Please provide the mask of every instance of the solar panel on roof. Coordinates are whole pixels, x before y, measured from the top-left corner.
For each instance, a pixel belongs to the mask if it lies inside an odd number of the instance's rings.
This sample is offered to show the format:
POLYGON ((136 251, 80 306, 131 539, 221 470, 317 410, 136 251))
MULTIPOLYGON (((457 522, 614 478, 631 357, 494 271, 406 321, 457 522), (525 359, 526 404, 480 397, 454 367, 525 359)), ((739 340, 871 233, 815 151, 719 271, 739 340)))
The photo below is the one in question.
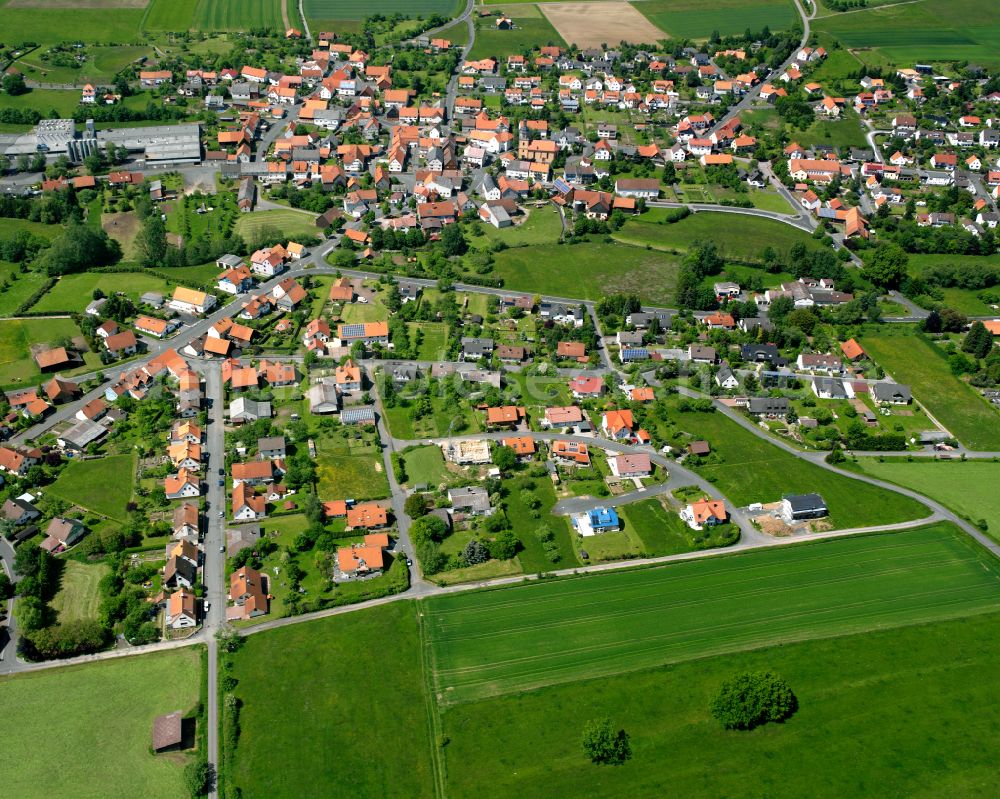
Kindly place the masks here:
POLYGON ((559 192, 563 193, 567 193, 571 191, 571 187, 565 180, 561 178, 557 178, 554 182, 554 186, 559 192))
POLYGON ((345 408, 341 413, 341 422, 355 422, 369 420, 374 418, 373 408, 369 407, 364 407, 360 408, 345 408))
POLYGON ((346 324, 341 327, 342 335, 343 338, 361 338, 365 336, 365 325, 362 323, 357 323, 355 324, 346 324))

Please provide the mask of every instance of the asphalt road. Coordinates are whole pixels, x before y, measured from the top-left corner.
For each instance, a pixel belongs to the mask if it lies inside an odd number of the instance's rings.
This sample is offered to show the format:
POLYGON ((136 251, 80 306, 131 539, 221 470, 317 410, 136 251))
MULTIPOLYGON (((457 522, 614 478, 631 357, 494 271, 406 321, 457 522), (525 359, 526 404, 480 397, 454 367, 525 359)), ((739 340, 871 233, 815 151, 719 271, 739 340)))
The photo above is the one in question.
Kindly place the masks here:
MULTIPOLYGON (((225 553, 221 551, 225 544, 225 518, 218 516, 226 507, 225 485, 219 486, 218 469, 224 466, 225 457, 224 434, 224 397, 220 362, 206 362, 200 365, 205 379, 206 396, 212 398, 208 414, 205 449, 207 454, 206 477, 207 486, 206 495, 203 578, 209 605, 204 617, 201 636, 208 645, 207 761, 214 771, 218 768, 218 730, 219 726, 217 648, 215 633, 225 623, 225 610, 228 591, 224 581, 225 553)), ((210 796, 216 796, 214 785, 210 796)))
POLYGON ((749 108, 752 103, 756 100, 764 83, 769 82, 774 77, 780 76, 789 66, 796 62, 797 52, 808 44, 810 33, 810 21, 816 14, 815 2, 813 3, 811 12, 807 14, 802 6, 802 0, 794 0, 794 4, 800 16, 803 27, 803 34, 799 45, 791 55, 784 63, 753 87, 717 121, 715 125, 704 133, 705 137, 721 128, 730 120, 749 108))

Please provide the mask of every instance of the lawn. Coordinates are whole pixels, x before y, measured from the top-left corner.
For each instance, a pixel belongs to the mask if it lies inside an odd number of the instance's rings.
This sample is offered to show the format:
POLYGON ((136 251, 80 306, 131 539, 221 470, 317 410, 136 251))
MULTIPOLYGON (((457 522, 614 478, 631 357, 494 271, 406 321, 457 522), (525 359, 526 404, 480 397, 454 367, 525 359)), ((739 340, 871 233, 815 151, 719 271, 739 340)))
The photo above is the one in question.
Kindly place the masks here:
POLYGON ((32 307, 33 311, 53 313, 58 312, 69 312, 82 313, 93 298, 93 291, 100 288, 107 296, 117 291, 125 292, 133 301, 137 301, 142 294, 149 291, 168 293, 169 284, 161 278, 150 274, 136 273, 111 273, 83 272, 60 277, 57 283, 32 307))
POLYGON ((419 329, 422 338, 416 354, 416 359, 431 361, 444 359, 447 349, 447 343, 449 327, 447 323, 439 322, 407 322, 411 342, 419 329))
POLYGON ((836 528, 863 527, 925 518, 930 512, 915 500, 834 473, 796 457, 738 425, 720 411, 709 413, 688 412, 672 414, 681 429, 697 438, 710 441, 714 455, 710 464, 696 468, 697 472, 715 484, 723 495, 734 504, 741 507, 757 502, 777 502, 786 494, 820 492, 830 510, 829 522, 836 528))
POLYGON ((956 513, 975 523, 985 519, 991 536, 1000 540, 1000 496, 995 489, 1000 483, 1000 463, 981 460, 958 460, 940 461, 925 459, 906 460, 901 458, 860 458, 852 466, 861 472, 917 491, 949 507, 956 513))
POLYGON ((423 602, 432 657, 433 689, 441 704, 453 704, 739 650, 1000 610, 1000 574, 995 559, 952 526, 940 524, 900 533, 853 537, 676 563, 666 566, 529 584, 512 588, 434 597, 423 602))
POLYGON ((99 583, 102 577, 109 572, 109 568, 105 563, 87 564, 73 560, 65 560, 59 590, 50 603, 51 608, 56 612, 60 623, 82 620, 97 620, 101 596, 99 590, 99 583))
POLYGON ((182 770, 188 756, 177 754, 153 755, 149 750, 153 718, 177 710, 188 712, 197 704, 201 677, 200 646, 181 650, 27 673, 0 679, 0 701, 5 711, 0 717, 0 734, 4 741, 4 756, 0 761, 0 779, 5 795, 22 799, 48 799, 59 796, 93 799, 112 797, 141 796, 145 799, 173 799, 186 794, 182 770), (58 768, 40 747, 44 741, 44 748, 59 752, 58 768))
MULTIPOLYGON (((48 345, 55 345, 67 338, 81 338, 81 332, 71 318, 37 318, 0 320, 0 385, 26 383, 37 384, 48 377, 41 373, 32 357, 32 345, 38 345, 43 349, 48 345)), ((86 365, 81 369, 100 368, 100 362, 97 354, 88 352, 84 355, 86 365)), ((63 374, 72 374, 71 370, 63 374)))
POLYGON ((898 382, 908 384, 914 395, 940 423, 969 448, 991 451, 1000 449, 1000 417, 995 409, 977 392, 952 374, 945 358, 935 345, 912 333, 883 327, 877 336, 865 335, 861 343, 868 354, 889 374, 898 382))
POLYGON ((667 211, 652 209, 642 216, 631 219, 613 236, 616 240, 638 246, 650 246, 657 249, 684 252, 697 241, 714 241, 724 256, 742 261, 758 262, 763 249, 768 246, 786 254, 795 243, 801 243, 810 249, 818 249, 821 245, 804 231, 781 222, 759 217, 700 211, 672 224, 663 221, 667 211))
POLYGON ((468 27, 465 21, 461 21, 441 31, 438 36, 449 41, 454 45, 464 45, 468 43, 469 37, 469 32, 468 27))
MULTIPOLYGON (((548 204, 539 208, 531 208, 525 220, 514 227, 499 229, 485 223, 480 226, 483 236, 493 242, 501 241, 511 247, 523 245, 554 244, 560 239, 562 230, 559 211, 554 205, 548 204)), ((477 246, 481 246, 477 236, 472 242, 477 246)))
POLYGON ((715 31, 724 36, 741 34, 748 29, 758 33, 767 25, 773 32, 790 28, 799 18, 790 0, 714 0, 708 8, 697 0, 644 0, 631 4, 653 23, 674 38, 708 39, 715 31))
POLYGON ((270 228, 280 232, 283 239, 300 237, 315 236, 317 231, 314 221, 317 216, 306 211, 288 210, 272 210, 258 211, 240 216, 235 225, 235 232, 245 238, 251 240, 261 228, 270 228))
POLYGON ((505 288, 518 291, 591 300, 596 300, 611 293, 636 293, 645 302, 660 305, 671 302, 678 264, 676 260, 660 252, 616 244, 586 242, 572 245, 541 245, 528 248, 512 248, 495 254, 494 273, 503 279, 505 288))
POLYGON ((151 54, 151 48, 147 46, 102 46, 92 45, 87 48, 85 61, 77 67, 65 66, 54 66, 42 60, 41 55, 45 50, 34 51, 15 62, 16 67, 24 73, 27 80, 34 80, 47 83, 81 85, 86 82, 112 83, 115 75, 126 66, 137 59, 151 54))
MULTIPOLYGON (((649 557, 668 555, 720 546, 724 544, 722 537, 733 532, 728 525, 701 533, 691 530, 680 518, 676 511, 666 508, 658 498, 652 498, 621 506, 618 510, 625 523, 625 529, 638 539, 641 546, 637 553, 649 557), (695 540, 695 535, 704 535, 705 539, 699 542, 695 540)), ((583 546, 590 548, 591 539, 586 539, 583 546)))
POLYGON ((527 6, 516 6, 504 11, 515 20, 516 29, 510 30, 497 30, 495 26, 495 17, 475 18, 476 32, 475 41, 469 56, 472 60, 490 57, 504 57, 550 45, 566 47, 566 43, 552 24, 533 7, 527 6))
POLYGON ((411 449, 402 455, 407 477, 406 481, 407 485, 411 486, 423 483, 431 487, 435 487, 449 481, 450 476, 445 463, 441 449, 437 446, 424 446, 411 449))
POLYGON ((410 440, 441 437, 451 434, 469 434, 479 432, 483 426, 483 413, 474 411, 467 403, 461 403, 457 409, 447 406, 441 392, 431 392, 430 397, 432 412, 417 419, 411 416, 412 406, 408 407, 401 405, 385 409, 386 422, 393 437, 410 440))
POLYGON ((237 696, 242 700, 239 743, 230 769, 229 797, 237 785, 245 799, 313 796, 392 797, 431 797, 435 795, 430 753, 431 739, 416 610, 412 602, 398 602, 385 606, 253 635, 233 658, 237 696))
MULTIPOLYGON (((22 231, 26 231, 30 234, 50 241, 62 233, 64 229, 62 225, 51 225, 18 218, 6 217, 0 219, 0 237, 7 238, 22 231)), ((0 95, 5 98, 9 95, 0 95)))
POLYGON ((1000 657, 1000 615, 990 614, 742 652, 612 677, 582 681, 448 708, 442 715, 447 796, 457 799, 539 799, 556 796, 614 799, 624 796, 662 796, 704 797, 814 797, 824 799, 871 796, 994 796, 1000 793, 1000 775, 995 768, 994 733, 1000 723, 993 682, 986 678, 1000 657), (787 680, 797 696, 800 710, 787 722, 747 732, 727 732, 708 715, 708 703, 722 682, 740 671, 775 670, 787 680), (582 727, 591 719, 607 716, 630 733, 634 759, 621 766, 594 766, 584 760, 579 743, 582 727))
POLYGON ((21 272, 21 266, 0 260, 0 316, 11 316, 31 297, 42 287, 46 279, 43 275, 36 272, 21 272))
POLYGON ((55 110, 60 117, 66 118, 71 117, 80 106, 80 92, 76 90, 42 89, 33 89, 24 94, 15 96, 0 92, 0 109, 8 108, 21 109, 35 109, 44 116, 48 116, 50 111, 55 110))
POLYGON ((988 67, 1000 66, 1000 18, 994 15, 984 19, 981 14, 982 6, 975 0, 923 0, 917 3, 897 4, 856 13, 825 16, 812 24, 813 30, 835 36, 849 49, 874 50, 890 63, 910 66, 914 61, 927 62, 970 61, 988 67))
POLYGON ((102 215, 102 229, 120 244, 124 261, 137 260, 139 254, 136 247, 136 240, 141 229, 141 222, 136 212, 107 213, 102 215))
POLYGON ((316 440, 317 453, 316 462, 318 482, 318 496, 324 500, 344 499, 351 498, 360 500, 383 498, 389 495, 388 483, 378 448, 371 444, 353 440, 346 440, 339 436, 327 436, 316 440))
POLYGON ((389 312, 383 301, 383 294, 374 294, 373 300, 366 303, 356 302, 346 304, 341 307, 339 318, 345 323, 356 323, 387 320, 389 312))
POLYGON ((806 147, 821 144, 835 147, 843 151, 853 147, 862 148, 868 148, 865 129, 853 112, 848 112, 844 118, 834 121, 818 119, 806 131, 794 131, 795 141, 806 147))
POLYGON ((97 459, 71 461, 47 491, 52 494, 96 513, 121 521, 125 519, 127 503, 132 499, 135 466, 133 454, 101 457, 97 459))
POLYGON ((549 571, 555 568, 569 568, 577 565, 579 561, 573 548, 568 517, 551 515, 551 510, 556 502, 555 490, 549 477, 533 478, 520 477, 503 481, 504 497, 502 501, 506 515, 522 545, 517 557, 524 573, 536 573, 549 571), (558 549, 558 558, 550 559, 534 532, 544 525, 554 534, 554 541, 558 549), (522 494, 524 490, 542 502, 537 510, 538 515, 525 504, 522 494))

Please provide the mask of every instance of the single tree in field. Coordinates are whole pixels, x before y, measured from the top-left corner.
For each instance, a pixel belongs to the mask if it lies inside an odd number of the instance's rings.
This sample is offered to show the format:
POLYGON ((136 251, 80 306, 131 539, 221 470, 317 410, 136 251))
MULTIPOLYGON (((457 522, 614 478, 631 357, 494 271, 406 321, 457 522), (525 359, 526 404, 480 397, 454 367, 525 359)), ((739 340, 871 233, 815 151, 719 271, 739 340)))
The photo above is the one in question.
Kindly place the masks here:
POLYGON ((780 676, 770 672, 745 672, 737 675, 723 684, 710 706, 711 714, 727 729, 749 730, 766 723, 783 721, 792 715, 797 708, 797 700, 790 688, 780 676))
POLYGON ((607 718, 591 720, 584 729, 582 744, 584 752, 594 764, 601 764, 620 765, 630 759, 632 754, 629 734, 623 729, 615 730, 611 720, 607 718))

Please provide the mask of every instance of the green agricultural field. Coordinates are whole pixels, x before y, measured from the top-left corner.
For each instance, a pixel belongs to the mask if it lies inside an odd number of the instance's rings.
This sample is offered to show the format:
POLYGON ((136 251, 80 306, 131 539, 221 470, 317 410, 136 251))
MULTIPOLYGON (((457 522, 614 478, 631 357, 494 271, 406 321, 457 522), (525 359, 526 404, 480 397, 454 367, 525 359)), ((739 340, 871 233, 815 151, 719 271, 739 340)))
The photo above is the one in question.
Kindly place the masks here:
POLYGON ((566 47, 566 43, 548 19, 537 13, 537 9, 531 8, 537 15, 524 15, 529 6, 519 7, 515 6, 512 10, 505 10, 515 20, 516 28, 512 30, 496 30, 494 16, 475 20, 476 30, 475 42, 470 53, 470 58, 475 59, 490 57, 502 58, 508 55, 551 45, 566 47))
POLYGON ((889 374, 897 381, 910 386, 916 399, 947 429, 969 448, 991 451, 1000 450, 1000 415, 979 393, 953 375, 944 356, 934 344, 910 332, 880 328, 878 335, 864 336, 862 344, 868 354, 889 374))
POLYGON ((143 28, 152 31, 185 31, 192 27, 199 5, 205 0, 152 0, 143 21, 143 28))
POLYGON ((315 236, 317 230, 314 222, 316 215, 304 211, 290 210, 272 210, 258 211, 240 216, 235 225, 235 232, 246 239, 251 239, 262 228, 272 228, 280 232, 283 237, 292 238, 300 237, 315 236))
MULTIPOLYGON (((48 377, 41 373, 32 357, 33 347, 44 349, 68 338, 84 343, 79 329, 70 317, 60 318, 36 318, 0 320, 0 385, 9 386, 24 383, 37 384, 48 377)), ((84 356, 85 365, 74 371, 100 368, 100 359, 95 353, 87 352, 84 356)), ((72 374, 72 369, 64 374, 72 374)))
POLYGON ((455 0, 373 0, 361 8, 355 0, 304 0, 303 6, 307 19, 358 19, 362 11, 363 15, 380 14, 388 16, 399 13, 411 16, 428 16, 435 14, 450 16, 458 12, 455 0))
POLYGON ((125 520, 126 506, 132 497, 135 465, 133 454, 109 456, 85 461, 77 460, 71 461, 47 491, 53 495, 97 513, 118 520, 125 520), (95 486, 100 486, 100 490, 95 490, 95 486))
POLYGON ((213 31, 246 30, 252 28, 270 28, 276 31, 284 31, 286 27, 282 15, 282 8, 285 0, 199 0, 194 17, 193 27, 198 30, 213 31))
POLYGON ((116 291, 123 291, 135 302, 144 293, 150 291, 168 293, 169 284, 161 278, 143 273, 107 273, 86 272, 62 276, 56 284, 31 308, 35 312, 83 312, 92 299, 94 289, 101 289, 107 296, 116 291))
POLYGON ((45 284, 45 276, 36 272, 21 272, 21 266, 0 260, 0 316, 11 316, 45 284))
POLYGON ((915 459, 908 461, 902 458, 860 458, 850 466, 861 472, 917 491, 941 503, 974 523, 985 520, 988 526, 987 533, 1000 541, 1000 495, 995 488, 1000 482, 1000 463, 982 460, 957 460, 941 461, 926 459, 915 459))
POLYGON ((812 23, 813 30, 836 37, 849 49, 863 51, 859 54, 867 61, 869 49, 891 64, 910 67, 915 62, 971 61, 987 67, 1000 66, 1000 19, 996 14, 983 16, 983 6, 975 0, 921 0, 915 3, 896 4, 857 13, 828 15, 812 23))
POLYGON ((864 527, 924 518, 930 513, 923 505, 907 497, 856 481, 802 460, 738 425, 719 410, 711 413, 688 412, 671 414, 679 428, 697 438, 710 441, 714 455, 711 464, 695 468, 699 474, 714 482, 722 494, 734 504, 741 507, 757 502, 777 502, 784 494, 818 492, 822 494, 830 510, 829 522, 836 528, 864 527))
POLYGON ((81 620, 97 620, 100 600, 99 583, 102 577, 109 572, 109 568, 105 563, 87 564, 73 560, 65 560, 59 591, 49 604, 56 613, 60 623, 81 620))
POLYGON ((233 658, 236 695, 242 700, 239 741, 234 758, 226 767, 228 797, 239 786, 245 799, 298 799, 303 796, 351 796, 360 799, 415 799, 435 796, 431 756, 431 734, 422 668, 422 655, 415 604, 401 601, 385 606, 253 635, 233 658))
POLYGON ((1000 610, 1000 572, 992 556, 950 525, 941 524, 901 533, 854 537, 676 563, 667 566, 433 598, 424 601, 435 696, 442 705, 453 704, 744 649, 1000 610))
POLYGON ((787 30, 800 21, 791 0, 715 0, 708 6, 695 0, 642 0, 631 4, 655 25, 674 38, 708 39, 715 31, 724 36, 743 33, 747 29, 758 33, 767 25, 772 31, 787 30))
POLYGON ((795 243, 801 243, 810 249, 818 249, 821 245, 806 232, 784 223, 760 217, 712 212, 698 212, 672 224, 663 221, 667 212, 659 209, 652 209, 639 217, 631 219, 613 235, 616 240, 637 246, 648 246, 662 250, 684 252, 697 241, 713 241, 725 256, 738 260, 757 262, 764 247, 770 246, 780 252, 787 252, 795 243))
POLYGON ((87 8, 66 7, 69 3, 59 7, 43 2, 29 2, 7 3, 3 8, 4 37, 11 43, 31 41, 41 45, 79 41, 97 43, 140 45, 144 43, 139 31, 145 3, 138 7, 134 2, 120 2, 109 0, 103 8, 95 4, 87 8))
POLYGON ((677 259, 668 254, 617 244, 585 242, 572 245, 540 245, 528 248, 510 248, 495 255, 494 273, 503 279, 505 289, 558 296, 571 295, 575 298, 595 300, 615 292, 638 294, 643 301, 653 304, 666 304, 671 300, 678 266, 677 259))
POLYGON ((23 799, 50 799, 59 795, 86 798, 141 796, 147 799, 173 799, 187 794, 182 773, 189 756, 181 753, 155 756, 149 750, 154 717, 177 710, 189 713, 198 702, 201 679, 200 646, 179 650, 41 671, 0 678, 0 702, 5 709, 0 720, 0 733, 5 741, 4 757, 0 759, 0 781, 6 795, 23 799), (41 741, 59 751, 58 767, 38 750, 41 741))
POLYGON ((1000 711, 989 675, 1000 657, 1000 614, 989 614, 737 653, 450 707, 442 715, 447 796, 457 799, 540 799, 587 796, 596 799, 664 795, 692 797, 814 797, 818 799, 871 796, 995 796, 1000 790, 992 732, 1000 726, 1000 711), (771 724, 752 732, 726 732, 708 713, 708 703, 723 681, 740 672, 774 670, 787 680, 800 702, 797 714, 784 724, 771 724), (578 742, 587 721, 607 716, 630 733, 634 759, 621 766, 593 766, 584 759, 578 742))

